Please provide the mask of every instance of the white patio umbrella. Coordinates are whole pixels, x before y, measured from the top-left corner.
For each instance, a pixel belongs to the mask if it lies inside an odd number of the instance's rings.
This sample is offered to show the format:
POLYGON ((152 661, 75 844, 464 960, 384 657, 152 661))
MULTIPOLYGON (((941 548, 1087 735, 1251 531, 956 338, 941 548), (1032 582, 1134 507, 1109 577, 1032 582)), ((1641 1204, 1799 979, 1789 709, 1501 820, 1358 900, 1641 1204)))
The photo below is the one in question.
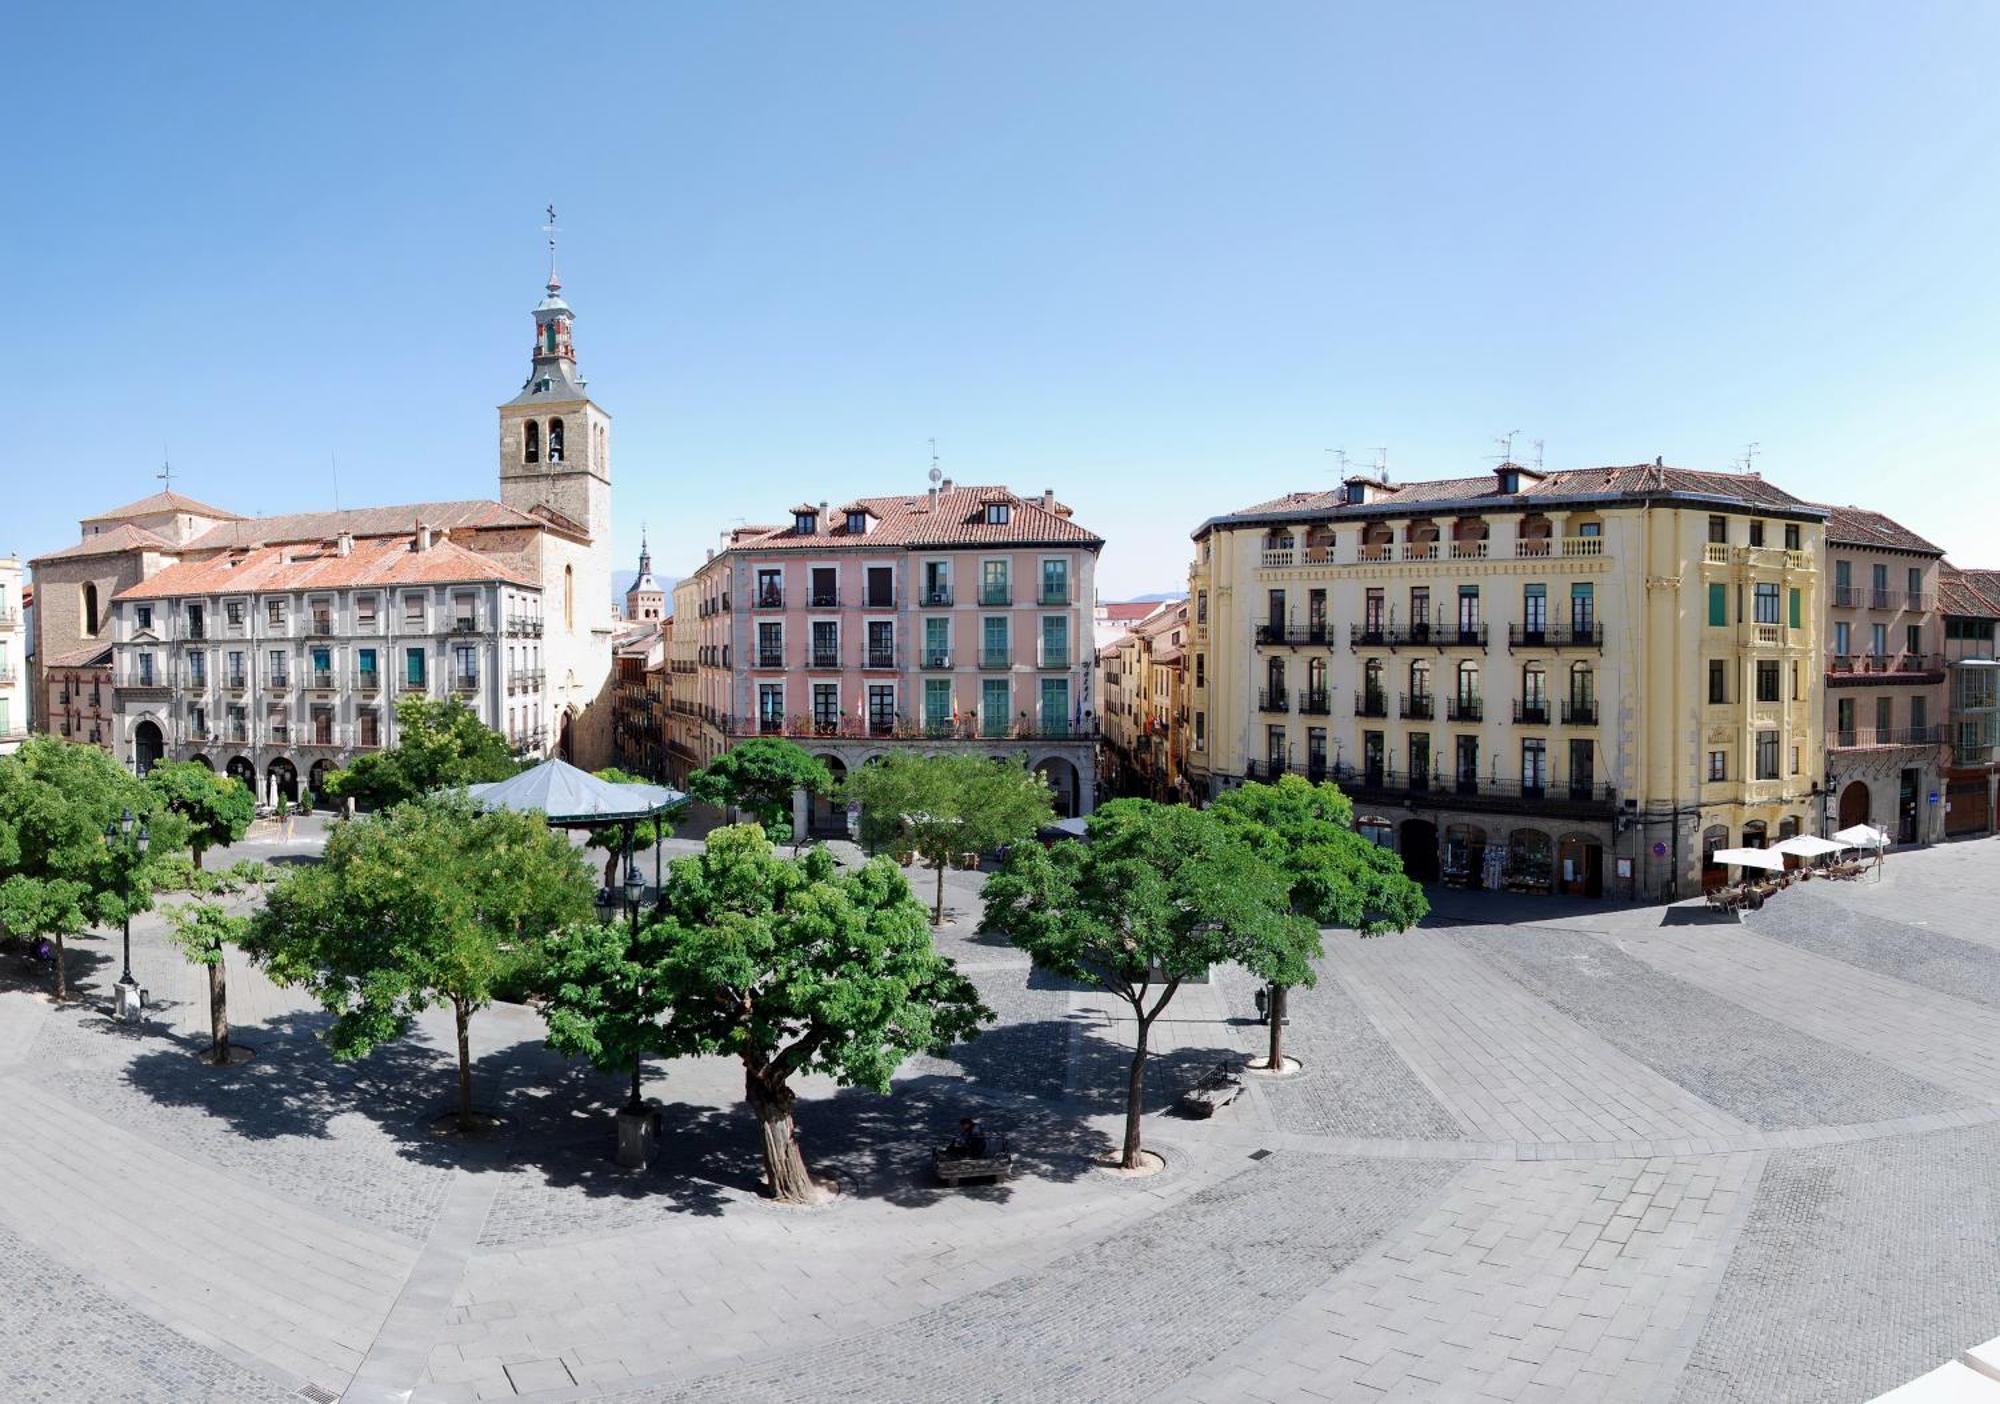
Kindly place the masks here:
POLYGON ((1836 832, 1832 838, 1848 847, 1878 849, 1888 847, 1889 839, 1887 833, 1863 823, 1836 832))
POLYGON ((1784 869, 1784 855, 1774 849, 1737 848, 1720 850, 1713 854, 1710 861, 1717 864, 1780 871, 1784 869))
POLYGON ((1846 844, 1818 836, 1801 834, 1778 842, 1771 851, 1807 859, 1813 859, 1844 851, 1846 844))

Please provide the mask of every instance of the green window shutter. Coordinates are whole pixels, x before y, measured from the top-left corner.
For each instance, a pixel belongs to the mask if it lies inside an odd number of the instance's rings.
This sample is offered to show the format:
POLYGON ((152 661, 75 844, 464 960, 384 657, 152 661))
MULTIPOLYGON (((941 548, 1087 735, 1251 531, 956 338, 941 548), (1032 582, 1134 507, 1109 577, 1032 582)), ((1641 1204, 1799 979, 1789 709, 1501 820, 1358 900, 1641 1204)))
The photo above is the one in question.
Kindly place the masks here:
POLYGON ((1802 602, 1801 591, 1797 588, 1792 588, 1789 592, 1789 627, 1794 630, 1800 629, 1802 625, 1802 602))
POLYGON ((1708 585, 1708 624, 1713 627, 1726 627, 1728 622, 1727 591, 1726 585, 1719 583, 1708 585))

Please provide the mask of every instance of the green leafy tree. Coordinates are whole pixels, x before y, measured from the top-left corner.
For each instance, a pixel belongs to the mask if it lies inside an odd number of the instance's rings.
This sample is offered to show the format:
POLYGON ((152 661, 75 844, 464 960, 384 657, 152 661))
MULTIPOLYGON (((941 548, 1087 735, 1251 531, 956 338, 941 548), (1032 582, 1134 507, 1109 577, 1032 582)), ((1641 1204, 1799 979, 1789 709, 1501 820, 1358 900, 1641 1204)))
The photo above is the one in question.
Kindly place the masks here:
POLYGON ((462 798, 447 795, 406 802, 380 814, 336 826, 319 863, 294 870, 274 886, 243 945, 278 983, 303 987, 335 1017, 324 1038, 336 1059, 352 1060, 405 1033, 418 1013, 438 1005, 451 1006, 457 1035, 459 1124, 472 1125, 469 1019, 522 964, 537 961, 546 935, 591 914, 594 885, 582 855, 537 815, 475 811, 462 798))
POLYGON ((1089 842, 1016 846, 985 888, 985 930, 1005 936, 1044 970, 1109 991, 1129 1004, 1136 1022, 1136 1049, 1129 1068, 1122 1165, 1139 1166, 1145 1070, 1151 1029, 1182 983, 1215 965, 1233 961, 1268 981, 1311 984, 1311 960, 1320 950, 1313 923, 1291 913, 1288 878, 1205 811, 1127 799, 1106 806, 1092 819, 1089 842))
POLYGON ((630 1076, 629 1110, 643 1108, 642 1079, 645 1059, 672 1051, 667 1021, 672 1005, 660 968, 666 953, 664 927, 643 919, 639 922, 579 923, 552 934, 545 943, 543 981, 549 992, 542 1001, 549 1046, 564 1055, 585 1057, 600 1071, 630 1076))
POLYGON ((823 847, 792 860, 779 856, 759 827, 744 825, 715 830, 702 854, 675 861, 659 926, 659 977, 671 1006, 670 1043, 676 1053, 734 1055, 743 1066, 747 1099, 759 1125, 764 1166, 774 1198, 800 1203, 821 1197, 797 1144, 791 1079, 815 1071, 840 1083, 886 1091, 893 1071, 911 1053, 944 1050, 992 1019, 971 985, 932 945, 926 913, 898 869, 884 858, 843 874, 823 847))
MULTIPOLYGON (((1405 875, 1399 855, 1368 840, 1354 829, 1352 801, 1332 783, 1311 784, 1301 777, 1286 775, 1273 784, 1248 783, 1219 795, 1210 810, 1220 822, 1289 877, 1292 908, 1321 926, 1347 928, 1368 937, 1404 930, 1418 923, 1430 910, 1421 886, 1405 875)), ((1268 1009, 1270 1035, 1267 1068, 1283 1068, 1282 1044, 1287 985, 1274 982, 1268 1009)))
POLYGON ((230 1058, 230 1032, 226 1001, 227 993, 226 948, 242 943, 251 925, 251 918, 229 915, 218 903, 196 902, 168 910, 171 935, 190 962, 207 968, 212 1035, 211 1060, 220 1066, 228 1063, 230 1058))
POLYGON ((336 800, 351 799, 363 808, 380 809, 450 787, 504 780, 521 769, 503 736, 480 721, 475 711, 456 698, 434 699, 415 697, 402 700, 396 706, 397 744, 389 749, 362 755, 344 769, 330 773, 323 782, 327 797, 336 800))
POLYGON ((200 869, 206 849, 236 842, 246 833, 255 815, 255 796, 240 780, 216 772, 196 761, 155 765, 143 782, 166 809, 179 816, 187 826, 188 848, 193 865, 200 869))
MULTIPOLYGON (((618 861, 628 852, 651 848, 673 833, 676 825, 685 814, 685 805, 664 814, 630 824, 609 824, 592 830, 585 846, 606 851, 604 886, 615 889, 622 879, 618 861)), ((642 777, 632 775, 615 767, 606 767, 593 772, 596 778, 613 783, 646 783, 642 777)))
POLYGON ((39 877, 16 873, 0 882, 0 923, 10 933, 31 939, 52 938, 55 954, 55 998, 65 1002, 69 997, 66 967, 66 933, 81 929, 85 923, 84 900, 89 890, 84 883, 71 879, 39 877))
POLYGON ((943 922, 944 875, 955 855, 986 852, 1031 837, 1054 817, 1048 782, 1021 763, 970 755, 922 755, 895 751, 880 761, 863 766, 846 782, 846 795, 861 805, 863 839, 874 846, 903 840, 936 875, 932 920, 943 922))
POLYGON ((733 807, 755 819, 776 843, 791 838, 791 809, 795 791, 822 796, 833 793, 834 783, 829 767, 793 742, 780 737, 756 737, 744 741, 689 777, 688 791, 693 799, 722 807, 733 807))
POLYGON ((11 932, 53 938, 57 950, 57 997, 68 998, 65 935, 92 923, 111 925, 150 907, 153 888, 147 863, 125 840, 107 841, 106 833, 128 811, 150 828, 154 854, 175 854, 185 847, 184 820, 161 807, 159 797, 98 748, 38 735, 0 761, 0 883, 12 883, 12 894, 0 916, 11 932))

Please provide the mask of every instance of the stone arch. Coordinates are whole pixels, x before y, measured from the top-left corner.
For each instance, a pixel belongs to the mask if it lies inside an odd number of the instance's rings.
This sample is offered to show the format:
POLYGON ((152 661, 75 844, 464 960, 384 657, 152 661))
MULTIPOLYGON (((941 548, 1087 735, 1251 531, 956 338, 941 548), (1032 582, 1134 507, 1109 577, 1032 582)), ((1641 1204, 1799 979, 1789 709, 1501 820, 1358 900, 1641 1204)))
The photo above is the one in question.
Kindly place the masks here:
POLYGON ((142 718, 135 725, 133 731, 135 769, 142 777, 163 759, 165 750, 164 736, 158 723, 149 718, 142 718))
POLYGON ((299 795, 298 775, 296 768, 290 760, 280 757, 269 762, 266 771, 266 781, 272 795, 296 802, 299 795))
POLYGON ((307 789, 318 799, 325 799, 325 779, 336 767, 332 761, 323 758, 313 762, 308 771, 307 789))
POLYGON ((1558 846, 1558 875, 1561 889, 1565 894, 1593 898, 1603 895, 1604 852, 1602 843, 1596 836, 1584 833, 1571 833, 1563 835, 1558 846))
MULTIPOLYGON (((836 794, 830 795, 814 795, 810 797, 807 819, 807 832, 809 837, 846 837, 848 833, 846 802, 836 794)), ((839 755, 825 751, 814 756, 824 763, 834 778, 836 792, 848 773, 847 765, 839 755)))
POLYGON ((1438 882, 1440 872, 1437 827, 1433 822, 1418 817, 1404 820, 1399 829, 1399 848, 1405 873, 1414 881, 1425 884, 1438 882))
POLYGON ((1519 890, 1546 893, 1553 892, 1555 869, 1555 845, 1549 833, 1536 828, 1522 827, 1513 830, 1509 835, 1504 877, 1509 887, 1519 890))
POLYGON ((95 582, 85 582, 81 594, 82 622, 82 631, 85 636, 94 637, 99 631, 101 620, 99 596, 95 582))
POLYGON ((1051 756, 1034 763, 1033 770, 1047 781, 1051 788, 1055 812, 1058 818, 1076 817, 1081 811, 1081 776, 1075 764, 1066 757, 1051 756))
POLYGON ((573 726, 575 713, 573 708, 565 707, 558 724, 556 755, 567 763, 574 763, 573 748, 573 726))
POLYGON ((540 432, 538 420, 528 419, 524 425, 524 441, 523 458, 525 463, 534 464, 540 462, 540 432))
POLYGON ((213 761, 205 754, 198 753, 188 758, 191 763, 198 764, 212 772, 216 769, 213 761))
POLYGON ((550 464, 564 462, 564 423, 560 416, 549 418, 547 432, 547 459, 550 464))
POLYGON ((1449 884, 1476 887, 1483 883, 1487 836, 1483 826, 1467 823, 1455 823, 1445 827, 1443 848, 1442 879, 1449 884))
POLYGON ((1710 826, 1703 831, 1701 847, 1702 857, 1702 885, 1704 891, 1715 891, 1728 884, 1728 867, 1714 862, 1713 854, 1730 846, 1728 829, 1723 825, 1718 824, 1710 826))
POLYGON ((226 772, 229 777, 237 780, 251 790, 254 797, 258 792, 257 774, 255 765, 248 757, 239 755, 227 761, 226 772))
POLYGON ((1871 821, 1871 798, 1868 784, 1862 780, 1853 780, 1841 790, 1838 808, 1838 829, 1844 829, 1871 821))

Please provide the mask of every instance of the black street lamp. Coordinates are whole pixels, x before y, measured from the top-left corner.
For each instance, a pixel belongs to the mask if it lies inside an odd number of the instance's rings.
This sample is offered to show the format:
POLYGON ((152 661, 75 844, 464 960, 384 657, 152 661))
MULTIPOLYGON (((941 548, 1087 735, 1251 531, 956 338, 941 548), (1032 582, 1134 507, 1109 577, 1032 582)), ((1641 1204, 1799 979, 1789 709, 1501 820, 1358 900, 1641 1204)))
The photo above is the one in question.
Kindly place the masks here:
POLYGON ((638 908, 644 889, 644 880, 636 862, 628 856, 623 886, 628 919, 636 927, 638 919, 638 908))
POLYGON ((130 808, 125 808, 119 819, 106 829, 106 842, 121 845, 127 856, 122 875, 123 919, 123 970, 118 984, 121 988, 117 997, 120 1016, 128 1017, 132 1005, 136 1004, 132 992, 136 985, 130 962, 130 910, 133 870, 144 858, 150 846, 149 825, 143 820, 136 820, 130 808))

